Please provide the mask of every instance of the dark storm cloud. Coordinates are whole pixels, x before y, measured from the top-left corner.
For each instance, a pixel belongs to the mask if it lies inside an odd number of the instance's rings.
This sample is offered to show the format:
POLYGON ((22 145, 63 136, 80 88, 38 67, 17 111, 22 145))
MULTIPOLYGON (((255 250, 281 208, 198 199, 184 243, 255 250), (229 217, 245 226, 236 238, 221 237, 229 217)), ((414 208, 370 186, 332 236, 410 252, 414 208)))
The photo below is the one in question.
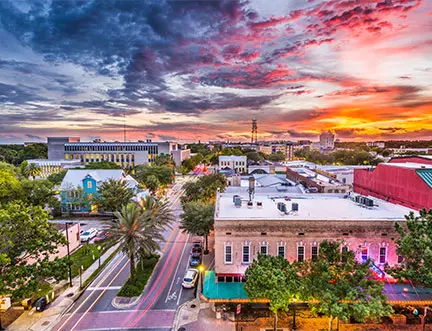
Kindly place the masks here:
POLYGON ((0 104, 4 102, 8 102, 13 103, 17 105, 23 105, 31 101, 42 101, 47 99, 38 96, 37 89, 27 86, 21 84, 17 85, 12 85, 0 83, 0 104))

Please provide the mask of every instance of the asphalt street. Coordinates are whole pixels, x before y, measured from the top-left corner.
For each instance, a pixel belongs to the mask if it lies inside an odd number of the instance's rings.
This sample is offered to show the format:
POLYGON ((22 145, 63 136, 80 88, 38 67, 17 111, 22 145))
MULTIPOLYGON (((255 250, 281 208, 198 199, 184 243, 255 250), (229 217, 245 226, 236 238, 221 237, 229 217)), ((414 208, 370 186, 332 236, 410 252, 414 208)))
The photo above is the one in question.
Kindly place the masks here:
POLYGON ((70 331, 81 330, 170 330, 174 320, 175 313, 179 305, 193 298, 195 294, 195 289, 183 289, 181 283, 186 270, 189 266, 189 257, 193 239, 179 229, 179 216, 181 212, 180 198, 183 192, 181 182, 176 184, 168 194, 169 202, 176 219, 171 229, 167 229, 164 234, 165 242, 160 244, 162 248, 161 258, 154 271, 153 275, 150 279, 143 294, 135 305, 124 309, 117 309, 112 305, 112 301, 129 276, 129 262, 125 254, 119 253, 113 259, 73 305, 56 326, 54 330, 70 331))

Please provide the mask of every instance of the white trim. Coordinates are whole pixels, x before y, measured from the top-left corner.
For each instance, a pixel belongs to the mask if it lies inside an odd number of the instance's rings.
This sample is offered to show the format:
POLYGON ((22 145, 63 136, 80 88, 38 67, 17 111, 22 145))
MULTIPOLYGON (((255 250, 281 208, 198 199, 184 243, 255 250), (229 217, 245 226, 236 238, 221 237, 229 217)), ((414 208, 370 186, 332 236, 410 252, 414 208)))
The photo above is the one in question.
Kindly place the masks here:
POLYGON ((297 258, 295 259, 299 262, 302 262, 306 260, 306 250, 304 245, 297 245, 297 249, 296 254, 297 258), (303 249, 303 261, 299 261, 299 248, 302 247, 303 249))
POLYGON ((232 264, 233 262, 233 247, 232 243, 225 243, 224 246, 224 264, 232 264), (231 261, 229 263, 226 259, 226 248, 229 247, 231 248, 230 257, 231 257, 231 261))
POLYGON ((250 243, 246 242, 247 243, 243 243, 242 248, 241 254, 242 252, 241 258, 242 264, 250 264, 251 262, 251 247, 250 243), (247 247, 248 247, 248 261, 244 261, 244 248, 247 247))
POLYGON ((269 249, 268 251, 269 246, 267 242, 261 242, 260 245, 259 249, 259 253, 263 254, 262 253, 262 247, 266 247, 266 254, 265 254, 266 256, 269 255, 269 249))
POLYGON ((378 263, 381 264, 386 264, 387 262, 388 251, 388 247, 386 246, 381 246, 379 247, 378 256, 378 263), (384 262, 381 262, 381 250, 382 248, 385 249, 384 260, 384 262))
POLYGON ((284 251, 283 257, 286 258, 286 244, 279 243, 277 246, 277 252, 276 256, 280 256, 279 254, 279 250, 281 247, 285 250, 284 251))
POLYGON ((319 254, 319 245, 316 245, 316 242, 315 245, 311 246, 311 259, 313 259, 313 248, 317 248, 317 253, 316 258, 318 258, 319 254))

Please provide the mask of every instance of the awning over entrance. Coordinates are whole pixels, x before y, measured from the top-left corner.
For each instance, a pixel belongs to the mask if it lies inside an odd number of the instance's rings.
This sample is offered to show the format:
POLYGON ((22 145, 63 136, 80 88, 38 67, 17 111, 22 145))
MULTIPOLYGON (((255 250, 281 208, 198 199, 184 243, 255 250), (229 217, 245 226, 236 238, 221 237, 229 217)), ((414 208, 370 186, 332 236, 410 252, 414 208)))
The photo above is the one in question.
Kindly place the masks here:
POLYGON ((211 302, 250 302, 243 287, 243 283, 237 282, 219 282, 219 283, 215 281, 215 272, 212 270, 205 272, 204 279, 203 297, 211 302))

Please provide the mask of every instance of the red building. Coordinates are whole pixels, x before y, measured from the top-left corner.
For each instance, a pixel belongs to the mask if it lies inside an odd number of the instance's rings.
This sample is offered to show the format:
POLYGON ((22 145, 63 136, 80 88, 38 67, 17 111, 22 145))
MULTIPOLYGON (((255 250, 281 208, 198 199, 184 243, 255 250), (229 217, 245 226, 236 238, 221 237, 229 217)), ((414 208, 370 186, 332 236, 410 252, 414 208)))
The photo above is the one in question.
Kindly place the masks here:
POLYGON ((389 163, 383 163, 378 165, 374 170, 364 169, 355 169, 353 188, 355 192, 367 196, 369 195, 414 209, 419 210, 423 208, 432 209, 432 157, 423 156, 415 156, 413 157, 405 157, 392 159, 389 163))

